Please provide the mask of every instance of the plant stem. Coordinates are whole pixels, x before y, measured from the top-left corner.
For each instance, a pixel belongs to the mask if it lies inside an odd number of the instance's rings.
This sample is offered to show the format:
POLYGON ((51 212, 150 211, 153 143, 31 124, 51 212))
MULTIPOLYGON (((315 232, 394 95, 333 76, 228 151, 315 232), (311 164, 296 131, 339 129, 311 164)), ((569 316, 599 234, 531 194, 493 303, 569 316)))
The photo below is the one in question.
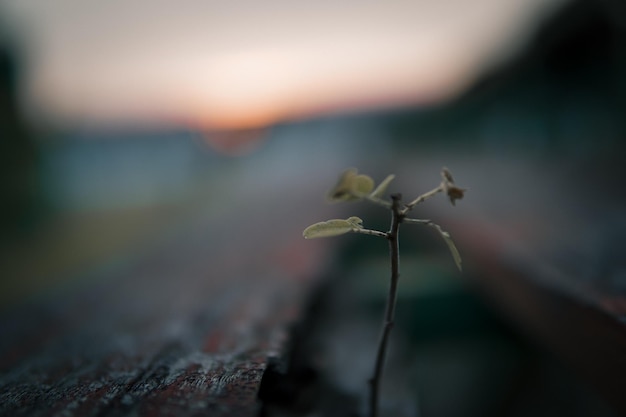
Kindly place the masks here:
POLYGON ((353 232, 362 234, 375 236, 388 238, 388 234, 384 232, 381 232, 377 230, 365 229, 359 228, 361 229, 353 229, 353 232))
POLYGON ((378 348, 373 376, 370 380, 370 417, 377 417, 378 413, 378 405, 379 389, 383 372, 386 351, 390 333, 394 323, 395 309, 399 276, 399 226, 403 219, 404 215, 400 210, 401 198, 401 194, 395 194, 391 196, 392 201, 391 208, 392 216, 390 230, 387 234, 390 249, 391 275, 390 284, 382 332, 378 348))
POLYGON ((405 205, 404 209, 401 210, 399 214, 403 215, 407 213, 413 209, 415 205, 419 204, 432 197, 438 193, 444 191, 443 185, 439 185, 439 186, 430 191, 427 192, 419 196, 415 199, 409 203, 405 205))

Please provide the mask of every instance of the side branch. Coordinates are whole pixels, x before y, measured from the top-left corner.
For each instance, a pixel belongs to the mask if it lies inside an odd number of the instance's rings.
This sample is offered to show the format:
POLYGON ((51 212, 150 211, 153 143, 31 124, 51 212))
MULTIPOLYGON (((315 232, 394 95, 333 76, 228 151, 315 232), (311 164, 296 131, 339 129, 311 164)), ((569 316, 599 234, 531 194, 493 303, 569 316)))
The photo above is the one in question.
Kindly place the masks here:
POLYGON ((421 224, 430 226, 437 230, 440 235, 444 240, 448 247, 453 257, 453 259, 459 271, 462 271, 462 260, 460 254, 453 241, 449 233, 445 231, 437 224, 427 219, 422 219, 404 218, 403 221, 410 224, 421 224))
POLYGON ((389 237, 388 233, 383 232, 376 230, 366 229, 360 228, 359 228, 352 229, 353 232, 362 234, 375 236, 387 238, 389 237))
POLYGON ((400 212, 401 215, 404 215, 411 210, 418 204, 423 202, 428 199, 432 197, 440 192, 444 191, 444 187, 440 184, 438 187, 419 196, 415 199, 409 203, 405 205, 403 209, 400 212))
POLYGON ((371 195, 369 195, 365 197, 365 199, 373 203, 381 206, 387 209, 391 209, 392 204, 388 201, 384 200, 379 197, 371 195))

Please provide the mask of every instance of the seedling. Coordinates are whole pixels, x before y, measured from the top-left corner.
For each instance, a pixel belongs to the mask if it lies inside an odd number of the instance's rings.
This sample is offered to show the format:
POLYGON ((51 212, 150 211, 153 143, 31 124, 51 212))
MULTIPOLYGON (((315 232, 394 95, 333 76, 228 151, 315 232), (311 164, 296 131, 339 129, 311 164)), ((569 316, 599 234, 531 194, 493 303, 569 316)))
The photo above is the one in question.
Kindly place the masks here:
POLYGON ((437 187, 419 196, 407 204, 403 203, 401 193, 391 194, 389 199, 384 199, 385 192, 395 176, 390 174, 376 187, 372 178, 366 175, 359 174, 356 169, 349 169, 342 174, 337 184, 328 194, 328 199, 333 202, 346 201, 357 201, 364 200, 386 208, 391 211, 391 222, 390 229, 386 232, 364 228, 362 219, 355 216, 344 219, 333 219, 313 224, 306 228, 303 232, 304 238, 308 239, 334 236, 350 233, 357 233, 385 238, 389 241, 391 272, 390 283, 381 336, 377 351, 373 375, 369 381, 369 412, 371 417, 376 417, 378 413, 379 388, 382 376, 389 337, 394 321, 399 275, 399 228, 402 223, 425 225, 434 228, 445 241, 459 270, 462 270, 461 257, 448 232, 444 231, 441 227, 430 220, 413 218, 407 216, 415 206, 442 192, 447 195, 452 205, 455 205, 455 200, 463 198, 465 190, 455 185, 453 178, 448 169, 444 167, 441 172, 442 181, 437 187))

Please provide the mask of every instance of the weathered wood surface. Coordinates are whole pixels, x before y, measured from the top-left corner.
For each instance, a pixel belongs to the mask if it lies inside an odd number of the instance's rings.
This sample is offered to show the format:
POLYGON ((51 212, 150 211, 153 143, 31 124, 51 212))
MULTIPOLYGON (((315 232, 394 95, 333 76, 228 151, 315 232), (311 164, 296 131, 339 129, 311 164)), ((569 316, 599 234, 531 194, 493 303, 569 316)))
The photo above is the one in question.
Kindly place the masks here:
POLYGON ((298 319, 303 302, 326 257, 320 245, 301 239, 303 217, 312 216, 305 208, 309 203, 295 198, 287 205, 272 197, 257 201, 254 207, 266 217, 261 221, 248 213, 249 206, 243 203, 249 192, 232 206, 240 208, 197 215, 167 236, 125 261, 102 266, 91 274, 30 301, 18 303, 2 312, 0 322, 0 416, 254 416, 260 411, 256 393, 269 356, 281 354, 288 326, 298 319))
MULTIPOLYGON (((269 356, 281 354, 288 324, 297 320, 311 284, 321 274, 329 249, 341 240, 303 241, 301 229, 312 222, 343 216, 330 212, 320 199, 331 178, 306 201, 298 198, 307 186, 262 188, 251 181, 233 203, 213 210, 210 215, 196 215, 177 230, 134 257, 104 266, 91 275, 30 302, 19 304, 0 313, 0 415, 23 416, 137 416, 256 415, 259 410, 256 393, 269 356)), ((619 300, 624 299, 619 272, 623 266, 620 214, 625 202, 615 197, 617 177, 596 172, 596 181, 581 182, 582 168, 511 162, 435 155, 417 166, 412 159, 397 158, 398 190, 427 190, 443 162, 453 168, 458 185, 470 187, 467 197, 453 208, 443 199, 433 199, 425 209, 453 235, 464 258, 465 276, 478 277, 478 284, 537 340, 550 348, 591 380, 617 409, 626 411, 622 396, 626 337, 619 300)), ((444 243, 435 239, 433 248, 446 256, 444 243)))

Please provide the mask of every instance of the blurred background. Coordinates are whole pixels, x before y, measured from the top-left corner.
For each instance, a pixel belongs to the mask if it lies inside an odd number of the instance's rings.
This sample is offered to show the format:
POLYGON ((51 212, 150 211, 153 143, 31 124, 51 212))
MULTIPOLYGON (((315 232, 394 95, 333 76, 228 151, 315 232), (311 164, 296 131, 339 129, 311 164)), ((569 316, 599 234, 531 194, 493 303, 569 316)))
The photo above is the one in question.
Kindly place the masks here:
MULTIPOLYGON (((239 210, 231 195, 290 186, 300 191, 293 198, 317 194, 333 181, 333 174, 350 165, 379 175, 408 169, 410 177, 432 184, 441 165, 453 166, 472 189, 470 204, 491 223, 506 216, 518 225, 537 216, 550 219, 532 229, 548 229, 553 222, 571 222, 581 201, 565 207, 554 197, 567 195, 569 186, 595 193, 591 198, 622 199, 621 178, 613 172, 622 168, 625 97, 624 6, 618 1, 513 0, 353 2, 337 5, 274 1, 232 3, 209 1, 176 3, 147 1, 111 2, 97 5, 71 0, 46 1, 0 1, 1 146, 2 200, 0 215, 3 272, 1 304, 9 303, 119 256, 126 256, 188 215, 190 210, 204 214, 220 204, 239 210), (494 192, 496 181, 507 188, 494 192)), ((594 228, 585 229, 586 219, 576 219, 587 243, 594 228)), ((620 212, 611 211, 611 219, 623 227, 620 212)), ((320 202, 311 197, 311 212, 320 202)))
POLYGON ((182 239, 209 252, 226 243, 244 259, 268 242, 292 250, 270 260, 295 273, 316 263, 305 254, 322 249, 301 242, 300 231, 310 223, 344 215, 353 207, 326 206, 322 198, 340 171, 352 165, 380 180, 390 172, 398 175, 397 189, 416 195, 438 185, 441 165, 449 166, 459 185, 471 189, 454 209, 434 201, 426 213, 455 221, 451 230, 469 234, 481 228, 505 239, 507 253, 522 263, 542 264, 546 260, 577 277, 549 283, 593 302, 622 317, 626 309, 621 297, 626 290, 626 265, 623 250, 624 156, 626 133, 626 6, 620 0, 414 0, 321 2, 283 1, 158 1, 0 0, 0 310, 77 286, 87 286, 165 242, 182 239))

